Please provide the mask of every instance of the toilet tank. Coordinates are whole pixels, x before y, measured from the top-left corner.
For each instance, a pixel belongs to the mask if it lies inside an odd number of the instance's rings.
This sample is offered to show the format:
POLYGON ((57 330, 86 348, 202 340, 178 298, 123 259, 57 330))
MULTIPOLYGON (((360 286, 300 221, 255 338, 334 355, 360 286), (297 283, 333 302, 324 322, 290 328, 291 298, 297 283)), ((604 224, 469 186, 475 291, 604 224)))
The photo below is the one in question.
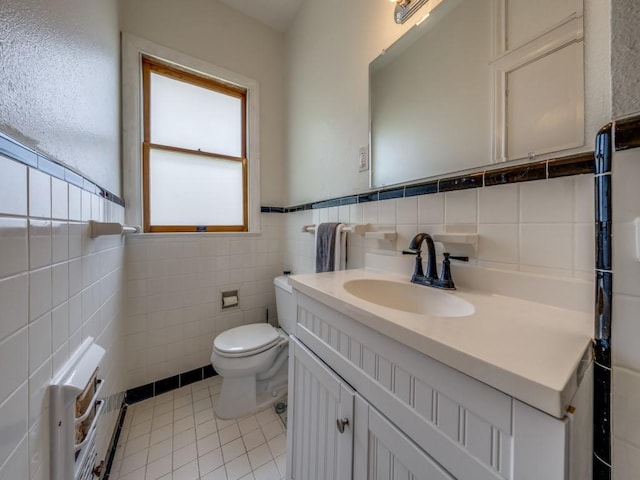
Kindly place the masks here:
POLYGON ((278 321, 281 328, 286 332, 290 334, 294 333, 294 327, 296 322, 297 312, 297 306, 292 287, 288 283, 288 277, 283 275, 275 278, 274 280, 278 321))

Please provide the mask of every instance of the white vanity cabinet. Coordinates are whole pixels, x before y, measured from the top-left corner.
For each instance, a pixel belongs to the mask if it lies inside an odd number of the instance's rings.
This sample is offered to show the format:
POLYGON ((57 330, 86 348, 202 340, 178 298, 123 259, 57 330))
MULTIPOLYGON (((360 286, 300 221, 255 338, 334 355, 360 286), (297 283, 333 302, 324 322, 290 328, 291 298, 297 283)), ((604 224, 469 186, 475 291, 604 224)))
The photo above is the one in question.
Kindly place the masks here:
MULTIPOLYGON (((297 291, 298 307, 296 330, 290 344, 288 454, 288 479, 303 480, 363 479, 486 480, 576 480, 585 478, 590 458, 580 453, 591 449, 578 439, 589 437, 590 418, 567 416, 561 419, 550 416, 396 341, 297 291), (344 432, 340 434, 338 420, 344 425, 344 432)), ((587 403, 589 392, 580 390, 576 398, 587 403)))

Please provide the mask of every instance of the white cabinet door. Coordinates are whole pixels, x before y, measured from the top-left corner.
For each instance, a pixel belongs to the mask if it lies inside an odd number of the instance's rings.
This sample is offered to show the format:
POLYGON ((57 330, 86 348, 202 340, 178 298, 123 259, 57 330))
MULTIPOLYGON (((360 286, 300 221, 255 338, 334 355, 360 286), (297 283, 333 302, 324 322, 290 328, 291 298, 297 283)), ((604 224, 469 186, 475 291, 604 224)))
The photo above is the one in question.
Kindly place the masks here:
POLYGON ((352 479, 354 391, 340 378, 294 337, 290 337, 289 380, 288 459, 287 478, 291 480, 347 480, 352 479), (338 421, 342 422, 342 433, 339 429, 338 421))
POLYGON ((354 455, 354 480, 455 480, 453 476, 448 473, 410 439, 365 400, 356 393, 356 413, 354 455))

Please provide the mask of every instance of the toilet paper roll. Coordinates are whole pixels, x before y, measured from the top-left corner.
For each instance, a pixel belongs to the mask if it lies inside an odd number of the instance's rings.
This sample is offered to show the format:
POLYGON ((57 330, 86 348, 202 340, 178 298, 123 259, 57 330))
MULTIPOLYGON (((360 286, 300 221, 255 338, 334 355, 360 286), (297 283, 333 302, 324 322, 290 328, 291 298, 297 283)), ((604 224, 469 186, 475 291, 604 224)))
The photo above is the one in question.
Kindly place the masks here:
POLYGON ((236 296, 229 296, 227 297, 223 297, 223 307, 229 307, 234 306, 238 304, 238 297, 236 296))

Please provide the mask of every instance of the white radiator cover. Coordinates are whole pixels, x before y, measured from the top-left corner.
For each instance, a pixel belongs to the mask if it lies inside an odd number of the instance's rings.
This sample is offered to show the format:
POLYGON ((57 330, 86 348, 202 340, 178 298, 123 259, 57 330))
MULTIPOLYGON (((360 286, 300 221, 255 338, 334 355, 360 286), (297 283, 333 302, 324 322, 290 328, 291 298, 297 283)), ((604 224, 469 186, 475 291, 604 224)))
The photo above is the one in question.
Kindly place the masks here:
POLYGON ((105 350, 96 344, 92 337, 88 337, 55 376, 50 385, 51 478, 53 480, 88 480, 94 477, 92 472, 97 456, 95 447, 96 427, 105 402, 100 396, 105 381, 98 376, 98 368, 105 354, 105 350), (83 432, 80 439, 76 442, 76 429, 78 425, 83 432), (75 411, 77 403, 81 407, 79 412, 75 411))

